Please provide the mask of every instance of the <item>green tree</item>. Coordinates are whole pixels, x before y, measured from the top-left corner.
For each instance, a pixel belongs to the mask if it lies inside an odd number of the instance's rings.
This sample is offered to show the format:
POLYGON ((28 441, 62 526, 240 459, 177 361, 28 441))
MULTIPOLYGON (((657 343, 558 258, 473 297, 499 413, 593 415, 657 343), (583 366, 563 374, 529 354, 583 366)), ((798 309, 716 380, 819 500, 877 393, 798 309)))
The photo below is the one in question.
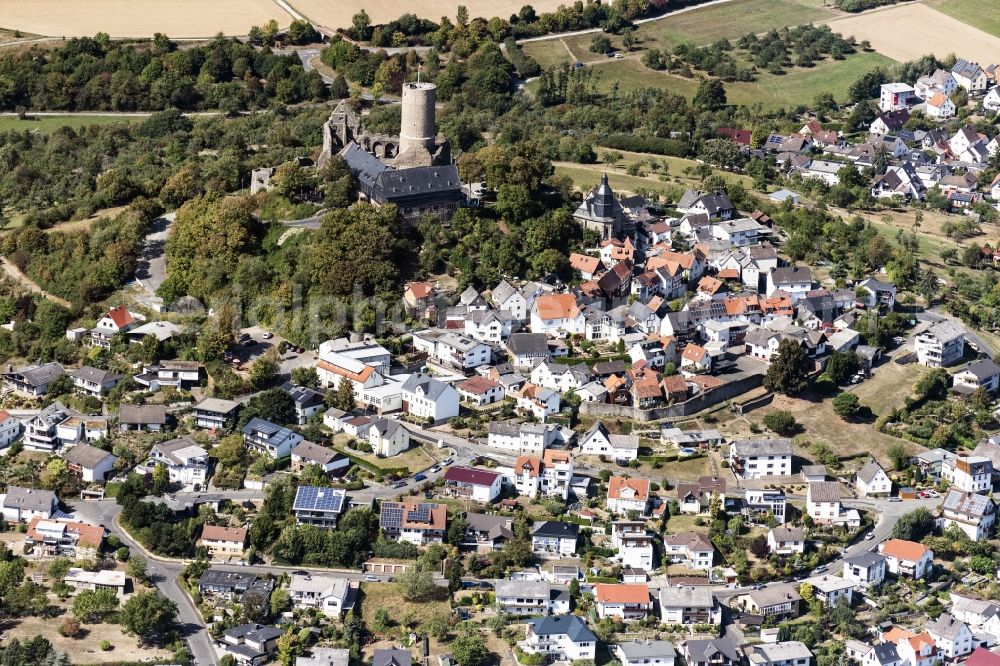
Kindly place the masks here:
POLYGON ((315 367, 310 366, 306 367, 297 367, 292 369, 291 374, 291 379, 293 384, 313 389, 319 388, 319 378, 315 367))
POLYGON ((124 603, 119 613, 119 621, 125 630, 139 637, 140 641, 146 643, 155 642, 173 628, 177 615, 177 606, 170 600, 154 591, 136 593, 124 603))
POLYGON ((485 666, 491 662, 492 655, 478 632, 466 631, 456 638, 449 647, 457 663, 463 666, 485 666))
POLYGON ((791 412, 784 410, 778 410, 765 414, 762 420, 766 427, 778 434, 784 436, 792 436, 798 429, 798 424, 791 412))
POLYGON ((337 408, 346 412, 350 412, 356 408, 356 403, 354 391, 353 382, 346 377, 342 377, 338 385, 334 403, 337 408))
POLYGON ((911 541, 920 541, 932 532, 934 527, 934 516, 925 508, 919 508, 900 517, 893 528, 892 535, 893 538, 911 541))
POLYGON ((896 442, 889 446, 886 453, 889 458, 893 463, 894 469, 897 471, 902 471, 909 465, 909 455, 905 446, 901 443, 896 442))
POLYGON ((274 382, 279 373, 279 362, 276 350, 272 348, 258 357, 252 364, 248 373, 248 380, 253 387, 257 389, 261 389, 274 382))
POLYGON ((118 608, 119 602, 114 590, 103 589, 94 591, 88 590, 81 591, 74 600, 72 612, 76 618, 85 623, 96 623, 106 621, 118 608))
POLYGON ((859 398, 856 394, 848 392, 844 392, 837 395, 833 400, 832 405, 835 412, 844 419, 849 419, 857 416, 861 407, 859 398))
POLYGON ((711 78, 702 81, 699 85, 696 93, 692 99, 692 106, 703 111, 715 111, 724 108, 727 103, 727 98, 725 88, 721 79, 711 78))
POLYGON ((396 583, 405 599, 409 601, 421 602, 433 599, 438 593, 438 586, 434 581, 431 572, 417 567, 412 567, 396 577, 396 583))
POLYGON ((353 15, 352 20, 352 34, 354 38, 361 41, 365 41, 370 38, 371 26, 371 20, 366 11, 363 9, 353 15))
POLYGON ((793 339, 783 339, 779 344, 778 348, 772 358, 764 379, 764 386, 770 390, 786 394, 792 394, 800 392, 807 386, 808 375, 812 368, 812 362, 801 345, 793 339))
POLYGON ((126 574, 135 580, 142 582, 147 582, 149 578, 146 559, 141 556, 137 555, 132 555, 129 559, 126 565, 126 574))

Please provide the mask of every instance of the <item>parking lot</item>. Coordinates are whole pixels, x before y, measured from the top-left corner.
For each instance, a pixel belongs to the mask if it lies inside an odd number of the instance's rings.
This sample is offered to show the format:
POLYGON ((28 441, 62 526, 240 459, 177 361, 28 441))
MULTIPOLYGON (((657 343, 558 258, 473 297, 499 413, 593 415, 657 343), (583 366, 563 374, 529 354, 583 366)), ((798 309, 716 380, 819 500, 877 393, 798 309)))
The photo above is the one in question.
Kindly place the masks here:
POLYGON ((246 370, 249 365, 261 355, 272 349, 280 350, 285 342, 285 352, 281 354, 280 373, 284 376, 288 376, 293 369, 300 367, 310 367, 314 365, 316 356, 312 351, 296 347, 280 336, 274 334, 262 328, 254 326, 242 329, 237 336, 238 340, 236 344, 232 346, 227 354, 227 359, 235 359, 242 367, 233 364, 235 370, 246 370))

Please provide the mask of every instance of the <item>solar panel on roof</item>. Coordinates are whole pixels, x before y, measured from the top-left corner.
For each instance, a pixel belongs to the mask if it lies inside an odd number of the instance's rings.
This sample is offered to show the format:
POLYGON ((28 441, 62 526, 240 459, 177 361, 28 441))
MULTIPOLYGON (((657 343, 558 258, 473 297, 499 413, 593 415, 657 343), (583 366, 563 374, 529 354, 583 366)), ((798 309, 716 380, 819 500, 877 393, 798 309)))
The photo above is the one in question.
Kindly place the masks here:
POLYGON ((402 522, 403 512, 402 506, 396 503, 383 503, 381 509, 380 521, 383 528, 399 528, 402 522))
POLYGON ((416 522, 421 522, 425 523, 430 521, 430 505, 422 504, 408 512, 407 519, 416 522))
POLYGON ((294 509, 340 512, 343 503, 344 495, 331 489, 307 486, 300 486, 297 491, 295 500, 293 506, 294 509))

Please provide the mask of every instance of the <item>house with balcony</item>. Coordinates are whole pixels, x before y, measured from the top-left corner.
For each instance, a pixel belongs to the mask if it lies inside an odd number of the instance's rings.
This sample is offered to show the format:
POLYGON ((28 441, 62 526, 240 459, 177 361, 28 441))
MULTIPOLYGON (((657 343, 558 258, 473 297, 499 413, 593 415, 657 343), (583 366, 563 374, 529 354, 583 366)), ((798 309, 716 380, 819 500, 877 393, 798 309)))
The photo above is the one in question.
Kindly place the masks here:
POLYGON ((511 517, 494 514, 468 513, 464 517, 467 525, 465 537, 461 545, 462 549, 471 550, 481 553, 487 553, 502 549, 514 538, 513 529, 513 521, 511 517))
POLYGON ((196 545, 206 548, 211 557, 222 560, 227 560, 231 558, 242 559, 245 554, 248 541, 248 530, 243 527, 239 528, 206 524, 202 528, 202 533, 196 545))
POLYGON ((220 645, 224 652, 232 657, 235 664, 242 666, 259 666, 270 660, 277 650, 277 640, 285 633, 276 627, 257 624, 243 624, 224 631, 220 645))
POLYGON ((664 557, 672 562, 685 564, 688 568, 706 571, 711 569, 714 561, 715 549, 706 535, 693 532, 682 532, 675 535, 669 535, 664 538, 664 557))
POLYGON ((236 422, 241 403, 235 401, 209 397, 204 397, 193 406, 193 414, 196 428, 221 431, 229 431, 236 422))
POLYGON ((652 611, 652 601, 647 584, 615 584, 599 583, 594 586, 594 593, 597 611, 599 618, 615 617, 626 621, 643 619, 652 611))
POLYGON ((741 513, 750 523, 766 523, 769 518, 773 518, 779 525, 786 523, 786 499, 783 489, 747 489, 745 493, 745 499, 741 508, 741 513))
POLYGON ((608 512, 623 515, 633 511, 643 516, 648 514, 650 499, 650 484, 649 479, 631 478, 611 476, 608 483, 607 506, 608 512))
POLYGON ((933 565, 933 551, 925 545, 910 541, 898 539, 890 539, 878 545, 879 553, 886 557, 886 570, 893 575, 917 578, 922 578, 929 573, 933 565))
POLYGON ((932 325, 925 331, 917 334, 914 344, 918 362, 924 366, 933 367, 942 367, 950 365, 961 359, 964 354, 965 335, 966 331, 963 326, 950 320, 945 320, 932 325))
POLYGON ((109 570, 91 571, 76 567, 70 567, 64 577, 63 582, 77 592, 88 591, 112 590, 118 598, 124 597, 127 579, 124 571, 109 570))
POLYGON ((297 609, 314 609, 329 618, 339 619, 346 611, 353 608, 356 592, 347 578, 337 576, 312 573, 303 575, 296 573, 291 575, 289 587, 289 593, 293 607, 297 609))
POLYGON ((122 379, 122 375, 107 370, 86 366, 73 370, 69 374, 73 379, 74 387, 80 392, 90 396, 99 397, 116 386, 118 382, 122 379))
POLYGON ((29 522, 34 518, 48 519, 57 513, 58 501, 53 491, 13 486, 8 486, 6 492, 0 495, 0 509, 3 519, 9 523, 29 522))
POLYGON ((445 366, 465 371, 489 364, 492 358, 492 348, 487 344, 471 337, 448 330, 435 328, 414 332, 413 337, 413 345, 416 350, 427 354, 428 358, 445 366))
POLYGON ((930 635, 941 656, 945 659, 952 660, 962 657, 972 652, 974 648, 980 646, 979 641, 964 622, 960 621, 949 613, 943 613, 937 619, 927 622, 924 627, 926 633, 930 635))
POLYGON ((820 481, 807 484, 807 497, 806 506, 807 514, 818 524, 830 524, 836 521, 841 514, 842 510, 840 488, 839 482, 833 481, 820 481))
POLYGON ((533 498, 539 495, 556 497, 564 500, 568 499, 574 468, 573 456, 567 451, 547 449, 541 458, 530 456, 520 456, 516 459, 513 470, 514 476, 514 485, 519 495, 533 498))
POLYGON ((954 391, 965 394, 972 394, 977 388, 982 388, 989 393, 995 393, 1000 387, 1000 367, 990 359, 982 359, 971 363, 954 374, 952 379, 954 391))
POLYGON ((939 510, 938 522, 943 530, 953 527, 958 528, 972 540, 981 541, 989 539, 992 535, 996 523, 997 505, 990 497, 976 493, 965 492, 951 487, 947 492, 939 510))
POLYGON ((518 647, 526 653, 543 655, 549 661, 594 660, 596 656, 597 638, 582 618, 574 615, 553 615, 548 617, 527 621, 526 639, 518 642, 518 647))
POLYGON ((774 643, 764 643, 746 647, 745 652, 749 666, 811 666, 813 654, 805 644, 799 641, 783 641, 774 643))
POLYGON ((380 528, 387 538, 408 542, 418 546, 428 545, 434 543, 443 543, 447 528, 447 505, 408 500, 401 502, 393 502, 383 501, 380 506, 380 528))
POLYGON ((145 387, 149 390, 155 392, 163 388, 171 388, 179 390, 188 390, 200 384, 201 366, 197 361, 167 360, 155 365, 145 367, 143 373, 135 376, 134 380, 140 385, 145 387))
POLYGON ((845 580, 851 581, 856 585, 863 587, 877 587, 884 581, 886 572, 886 558, 882 554, 871 552, 863 552, 863 553, 843 558, 843 570, 842 575, 845 580))
POLYGON ((722 611, 721 606, 713 594, 710 586, 678 586, 662 587, 659 592, 659 603, 662 623, 669 625, 721 625, 722 617, 722 611))
POLYGON ((85 443, 79 443, 60 456, 67 462, 70 473, 77 475, 83 483, 104 483, 109 477, 113 475, 118 458, 109 452, 85 443))
POLYGON ((788 476, 792 474, 792 440, 787 438, 772 439, 737 440, 731 443, 729 457, 730 467, 735 475, 744 479, 756 479, 775 476, 788 476))
POLYGON ((952 489, 969 493, 989 493, 992 489, 992 481, 994 473, 993 463, 990 458, 979 456, 958 456, 943 459, 941 469, 941 477, 950 483, 952 489))
POLYGON ((694 514, 702 514, 709 510, 713 498, 720 502, 720 506, 725 506, 726 500, 725 495, 727 484, 724 477, 710 476, 702 476, 695 482, 678 482, 676 486, 676 497, 681 513, 694 514))
POLYGON ((98 347, 110 348, 111 342, 115 335, 128 333, 135 325, 136 321, 135 316, 123 305, 112 308, 99 319, 93 329, 89 332, 91 344, 98 347))
POLYGON ((298 524, 330 529, 335 529, 340 516, 346 503, 346 491, 342 489, 299 485, 292 509, 298 524))
POLYGON ((4 386, 8 389, 21 394, 33 397, 38 397, 43 395, 47 392, 49 384, 58 377, 66 374, 62 366, 55 362, 51 362, 43 364, 32 364, 18 368, 8 365, 6 370, 3 374, 4 386))
POLYGON ((927 633, 916 634, 902 627, 895 626, 881 635, 884 642, 895 644, 901 663, 910 666, 932 666, 942 660, 933 638, 927 633))
POLYGON ((280 388, 292 398, 294 418, 297 425, 305 425, 313 415, 326 409, 325 404, 324 394, 312 389, 286 382, 280 388))
POLYGON ((5 410, 0 410, 0 451, 9 447, 21 434, 22 425, 20 420, 14 417, 5 410))
POLYGON ((150 451, 150 460, 158 464, 163 464, 168 470, 170 482, 182 484, 187 489, 204 488, 209 465, 209 457, 207 451, 188 437, 182 437, 163 442, 155 443, 150 451))
POLYGON ((80 436, 84 417, 80 413, 65 406, 59 401, 55 401, 24 422, 25 429, 23 439, 26 450, 53 453, 66 444, 74 444, 84 439, 80 436))
POLYGON ((292 449, 303 440, 301 435, 283 426, 265 420, 255 416, 242 429, 245 445, 249 451, 266 455, 273 459, 278 459, 290 456, 292 449))
POLYGON ((681 643, 679 652, 687 666, 737 666, 743 662, 739 651, 731 638, 724 637, 722 638, 690 639, 681 643))
POLYGON ((106 532, 105 528, 87 523, 61 518, 46 518, 36 514, 28 523, 25 539, 25 544, 31 555, 38 557, 66 557, 83 560, 94 560, 99 554, 104 541, 106 532))
POLYGON ((592 455, 603 456, 616 462, 629 462, 638 458, 639 440, 638 435, 625 435, 611 434, 603 423, 599 419, 579 440, 579 453, 583 455, 592 455))
POLYGON ((654 548, 653 541, 654 537, 647 529, 644 521, 636 521, 622 520, 613 522, 611 526, 612 547, 617 549, 623 567, 653 571, 654 567, 654 548))
POLYGON ((673 643, 666 640, 644 640, 634 639, 630 641, 623 641, 614 645, 612 652, 617 660, 624 666, 674 666, 677 655, 673 643))
POLYGON ((122 432, 137 431, 158 432, 166 427, 168 420, 168 416, 165 405, 132 405, 122 404, 119 409, 119 428, 122 432))
POLYGON ((347 472, 351 464, 347 457, 333 449, 303 440, 291 450, 291 471, 300 472, 309 465, 317 465, 329 476, 341 476, 347 472))
POLYGON ((802 528, 787 526, 780 526, 774 528, 769 531, 767 536, 769 549, 771 553, 779 555, 791 555, 804 553, 805 549, 805 540, 802 528))
POLYGON ((402 407, 405 412, 433 423, 440 423, 459 415, 460 396, 454 387, 430 376, 419 373, 414 373, 402 384, 402 407))
POLYGON ((515 580, 497 580, 494 584, 496 605, 499 612, 518 616, 560 615, 570 613, 570 603, 568 591, 563 588, 555 588, 550 583, 543 581, 515 580))
POLYGON ((490 422, 488 426, 487 446, 509 452, 516 455, 526 455, 540 457, 547 448, 555 446, 564 446, 570 442, 575 435, 573 431, 560 425, 540 423, 519 423, 514 421, 490 422))
POLYGON ((545 521, 535 526, 531 534, 533 553, 544 556, 570 556, 575 553, 579 534, 579 525, 557 521, 545 521))
POLYGON ((835 607, 841 601, 851 606, 853 598, 854 581, 843 577, 828 575, 821 575, 807 578, 803 581, 808 583, 812 586, 814 597, 830 608, 835 607))
POLYGON ((738 602, 745 612, 759 616, 798 617, 799 605, 802 600, 794 585, 787 583, 776 585, 757 590, 753 590, 737 598, 738 602))
POLYGON ((499 496, 501 488, 501 475, 492 471, 461 466, 454 466, 447 469, 444 476, 445 490, 450 495, 486 504, 490 503, 499 496))

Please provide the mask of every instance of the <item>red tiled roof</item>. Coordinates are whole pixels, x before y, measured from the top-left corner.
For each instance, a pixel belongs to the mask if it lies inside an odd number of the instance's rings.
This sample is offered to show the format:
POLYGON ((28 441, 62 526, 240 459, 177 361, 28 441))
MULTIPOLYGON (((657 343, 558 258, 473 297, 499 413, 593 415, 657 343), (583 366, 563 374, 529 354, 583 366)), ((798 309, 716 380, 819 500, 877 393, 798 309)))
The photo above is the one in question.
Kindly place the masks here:
POLYGON ((247 528, 237 528, 205 524, 201 536, 202 540, 224 541, 245 544, 247 537, 247 528))
POLYGON ((481 395, 500 386, 500 384, 483 376, 475 375, 455 386, 456 390, 477 395, 481 395))
POLYGON ((648 479, 629 478, 613 476, 609 479, 608 496, 609 499, 619 499, 623 489, 629 488, 635 491, 636 498, 641 500, 648 499, 650 491, 650 483, 648 479))
POLYGON ((650 604, 650 600, 649 587, 644 584, 611 584, 599 583, 595 585, 595 598, 600 603, 650 604))
POLYGON ((412 282, 407 284, 407 289, 415 298, 420 299, 426 298, 431 292, 434 286, 429 282, 412 282))
POLYGON ((133 323, 134 321, 132 315, 125 306, 118 306, 108 311, 107 316, 112 319, 112 320, 118 328, 123 328, 133 323))

